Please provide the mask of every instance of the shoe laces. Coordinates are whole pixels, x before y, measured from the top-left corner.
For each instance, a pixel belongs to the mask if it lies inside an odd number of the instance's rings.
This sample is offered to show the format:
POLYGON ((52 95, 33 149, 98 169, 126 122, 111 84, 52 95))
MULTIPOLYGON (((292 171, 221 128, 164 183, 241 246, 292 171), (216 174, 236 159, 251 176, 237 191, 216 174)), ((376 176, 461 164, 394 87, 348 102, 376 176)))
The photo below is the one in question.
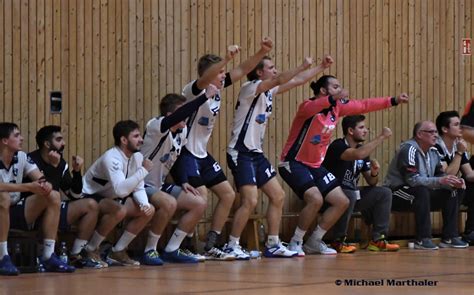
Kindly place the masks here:
POLYGON ((159 258, 159 255, 157 251, 155 250, 151 251, 147 254, 148 257, 153 258, 159 258))

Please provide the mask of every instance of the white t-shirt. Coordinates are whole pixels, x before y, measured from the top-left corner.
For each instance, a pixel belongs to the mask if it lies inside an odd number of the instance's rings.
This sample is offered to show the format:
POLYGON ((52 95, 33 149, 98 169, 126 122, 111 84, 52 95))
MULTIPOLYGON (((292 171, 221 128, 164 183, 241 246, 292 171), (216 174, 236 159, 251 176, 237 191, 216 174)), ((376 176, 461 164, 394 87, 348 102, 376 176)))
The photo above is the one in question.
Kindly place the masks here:
MULTIPOLYGON (((1 181, 4 183, 10 183, 21 184, 23 181, 23 177, 26 176, 34 170, 38 168, 32 159, 27 156, 27 154, 19 150, 15 155, 9 168, 7 169, 4 164, 4 163, 0 161, 0 169, 1 181)), ((21 196, 21 192, 11 192, 9 193, 11 200, 11 205, 16 204, 20 200, 21 196)))
POLYGON ((265 131, 268 119, 272 112, 272 99, 277 94, 279 86, 273 88, 257 95, 256 90, 262 80, 246 81, 242 86, 239 95, 234 117, 231 138, 228 148, 231 150, 235 150, 243 152, 254 152, 263 153, 262 147, 264 139, 265 131))
POLYGON ((161 133, 161 124, 164 117, 152 118, 146 125, 146 132, 144 138, 144 143, 141 149, 141 153, 147 158, 153 162, 153 168, 145 179, 145 184, 160 188, 174 163, 181 152, 182 148, 186 143, 187 128, 186 127, 180 132, 173 135, 169 130, 161 133))
POLYGON ((132 194, 135 201, 140 205, 148 205, 148 199, 144 187, 144 178, 148 175, 148 171, 142 166, 143 156, 140 152, 133 153, 129 159, 120 148, 116 146, 106 151, 99 159, 98 158, 87 171, 83 178, 83 188, 82 192, 89 195, 98 194, 104 197, 113 199, 118 198, 124 198, 132 194))

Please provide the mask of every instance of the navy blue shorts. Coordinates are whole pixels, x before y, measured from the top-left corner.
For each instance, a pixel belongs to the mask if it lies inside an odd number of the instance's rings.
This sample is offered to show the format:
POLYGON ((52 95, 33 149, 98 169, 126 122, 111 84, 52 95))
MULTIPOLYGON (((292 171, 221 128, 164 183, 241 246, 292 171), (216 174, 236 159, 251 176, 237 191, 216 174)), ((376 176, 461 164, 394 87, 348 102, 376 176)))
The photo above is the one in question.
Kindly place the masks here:
POLYGON ((296 161, 282 162, 278 167, 279 173, 283 180, 287 183, 300 199, 304 199, 304 193, 310 188, 316 186, 324 198, 332 190, 340 185, 339 181, 337 180, 335 176, 322 166, 318 168, 313 168, 296 161))
POLYGON ((272 178, 276 176, 276 171, 262 153, 248 152, 238 152, 236 150, 234 154, 227 153, 227 163, 232 172, 237 189, 238 188, 244 185, 257 185, 259 188, 268 182, 272 178))
MULTIPOLYGON (((101 200, 106 199, 108 198, 106 197, 101 196, 103 195, 95 194, 90 195, 86 194, 82 194, 84 195, 84 198, 91 198, 93 199, 99 204, 101 200)), ((115 198, 111 200, 113 200, 122 205, 126 204, 125 203, 128 198, 132 197, 132 195, 130 195, 124 198, 115 198)))
POLYGON ((35 223, 28 225, 27 220, 26 222, 25 212, 26 198, 21 198, 15 205, 11 205, 9 209, 10 224, 10 228, 15 229, 21 230, 25 230, 26 231, 35 229, 35 223))
POLYGON ((227 180, 227 179, 222 169, 217 161, 209 154, 204 158, 199 158, 190 153, 186 148, 183 148, 182 152, 173 166, 170 172, 174 180, 178 185, 182 184, 180 180, 184 175, 190 185, 196 188, 204 185, 209 188, 227 180))
POLYGON ((67 221, 67 217, 69 206, 69 202, 71 201, 61 201, 60 214, 60 219, 58 229, 60 231, 65 232, 69 231, 71 227, 70 226, 67 221))

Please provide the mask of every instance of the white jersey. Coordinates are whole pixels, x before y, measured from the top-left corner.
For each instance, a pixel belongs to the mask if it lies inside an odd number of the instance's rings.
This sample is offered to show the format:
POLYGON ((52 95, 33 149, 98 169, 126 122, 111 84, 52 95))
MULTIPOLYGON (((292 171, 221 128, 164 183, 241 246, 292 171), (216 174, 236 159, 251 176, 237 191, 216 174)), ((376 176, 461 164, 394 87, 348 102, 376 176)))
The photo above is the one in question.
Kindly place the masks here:
MULTIPOLYGON (((0 169, 1 181, 4 183, 10 183, 21 184, 23 181, 23 177, 26 176, 33 171, 38 168, 34 161, 29 158, 27 154, 19 150, 14 156, 12 161, 10 167, 7 169, 2 161, 0 161, 0 169)), ((21 192, 11 192, 9 193, 11 200, 11 205, 16 204, 20 200, 21 196, 21 192)))
POLYGON ((234 116, 230 143, 227 147, 231 150, 235 150, 243 152, 253 152, 264 153, 262 148, 267 122, 272 110, 272 100, 278 90, 278 86, 257 95, 256 90, 262 80, 246 81, 242 86, 239 95, 234 116))
POLYGON ((148 199, 144 187, 144 179, 148 172, 142 165, 143 160, 143 156, 140 152, 133 153, 129 159, 118 146, 116 146, 106 151, 100 158, 96 160, 93 164, 87 171, 83 178, 83 193, 89 195, 97 194, 104 197, 113 199, 118 198, 124 198, 132 194, 135 201, 140 205, 148 205, 148 199))
POLYGON ((145 179, 145 184, 159 188, 161 187, 165 179, 176 160, 186 142, 187 129, 186 127, 180 132, 173 135, 168 129, 161 133, 161 124, 164 117, 162 116, 150 120, 147 124, 144 139, 144 143, 140 150, 146 159, 147 158, 153 162, 153 168, 145 179))
MULTIPOLYGON (((215 96, 209 99, 199 107, 199 109, 190 116, 187 122, 188 130, 186 149, 198 158, 205 158, 207 155, 207 146, 215 124, 216 119, 220 109, 221 103, 221 94, 219 89, 215 96)), ((186 85, 183 89, 182 94, 186 98, 188 102, 193 100, 204 93, 205 93, 205 90, 195 93, 200 90, 192 87, 196 83, 196 79, 186 85)), ((229 87, 232 83, 228 72, 223 87, 229 87)))

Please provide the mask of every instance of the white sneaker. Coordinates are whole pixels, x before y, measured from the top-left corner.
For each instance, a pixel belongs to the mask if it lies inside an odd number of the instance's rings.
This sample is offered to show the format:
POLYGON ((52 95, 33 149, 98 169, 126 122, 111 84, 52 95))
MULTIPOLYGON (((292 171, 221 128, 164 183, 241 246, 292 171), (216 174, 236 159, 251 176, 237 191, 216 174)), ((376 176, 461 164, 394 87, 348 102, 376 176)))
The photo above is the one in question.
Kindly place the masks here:
POLYGON ((214 247, 204 253, 206 260, 211 260, 230 261, 235 260, 236 258, 233 254, 227 253, 215 247, 214 247))
POLYGON ((236 246, 230 247, 227 243, 224 247, 223 251, 228 254, 230 254, 234 256, 236 260, 250 260, 250 255, 244 251, 240 245, 238 244, 234 245, 236 246))
POLYGON ((297 241, 291 240, 289 244, 288 243, 288 248, 289 250, 297 252, 297 257, 303 257, 305 256, 305 252, 303 250, 302 245, 303 247, 303 242, 301 241, 297 241))
POLYGON ((304 252, 308 254, 312 254, 331 255, 336 255, 337 251, 334 249, 328 247, 322 240, 313 242, 308 240, 303 246, 304 252))
POLYGON ((295 251, 290 250, 284 245, 281 242, 276 245, 269 247, 267 246, 265 247, 264 256, 269 258, 273 258, 277 257, 281 258, 284 257, 288 257, 288 258, 297 256, 299 254, 295 251))
POLYGON ((191 257, 195 258, 199 262, 204 262, 206 259, 206 257, 202 255, 194 253, 188 249, 181 249, 182 253, 183 253, 188 256, 191 257))

